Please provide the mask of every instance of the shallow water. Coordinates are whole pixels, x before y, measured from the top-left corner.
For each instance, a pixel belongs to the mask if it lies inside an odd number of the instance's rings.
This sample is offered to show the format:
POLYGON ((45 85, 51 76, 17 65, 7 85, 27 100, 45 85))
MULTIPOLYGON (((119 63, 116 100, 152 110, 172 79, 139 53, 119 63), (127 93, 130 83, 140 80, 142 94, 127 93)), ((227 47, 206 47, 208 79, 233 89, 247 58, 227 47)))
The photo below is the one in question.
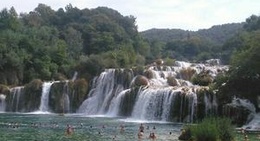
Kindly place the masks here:
POLYGON ((151 140, 147 138, 151 132, 155 132, 157 139, 155 140, 172 141, 178 141, 178 137, 180 133, 180 129, 182 128, 182 124, 175 123, 157 122, 140 121, 131 119, 127 119, 111 117, 99 116, 91 116, 87 117, 82 115, 72 114, 61 115, 55 114, 39 114, 32 113, 28 114, 10 113, 0 113, 0 140, 3 141, 22 141, 20 140, 29 141, 93 141, 115 140, 120 141, 133 141, 138 140, 137 135, 140 124, 143 123, 145 127, 145 132, 142 141, 151 140), (73 134, 69 136, 64 133, 68 124, 72 125, 74 129, 73 134), (121 133, 120 128, 121 125, 123 125, 125 130, 121 133), (153 129, 154 126, 157 129, 153 129), (149 129, 146 129, 148 127, 149 125, 149 129), (170 131, 172 134, 170 135, 170 131))

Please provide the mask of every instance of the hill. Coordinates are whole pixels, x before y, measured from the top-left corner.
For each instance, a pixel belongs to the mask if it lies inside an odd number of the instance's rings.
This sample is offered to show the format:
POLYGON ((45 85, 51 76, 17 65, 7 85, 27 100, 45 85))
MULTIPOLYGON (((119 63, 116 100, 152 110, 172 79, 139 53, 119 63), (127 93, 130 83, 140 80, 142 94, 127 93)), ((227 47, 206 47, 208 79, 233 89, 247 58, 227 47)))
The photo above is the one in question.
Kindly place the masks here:
POLYGON ((215 25, 208 29, 203 29, 196 31, 191 31, 179 29, 156 29, 156 28, 144 31, 140 33, 143 37, 149 41, 158 40, 158 41, 167 42, 174 40, 181 40, 186 38, 190 36, 198 36, 205 39, 206 40, 208 40, 215 44, 219 45, 223 45, 224 42, 228 39, 235 35, 239 32, 243 30, 243 23, 229 23, 231 24, 215 25))

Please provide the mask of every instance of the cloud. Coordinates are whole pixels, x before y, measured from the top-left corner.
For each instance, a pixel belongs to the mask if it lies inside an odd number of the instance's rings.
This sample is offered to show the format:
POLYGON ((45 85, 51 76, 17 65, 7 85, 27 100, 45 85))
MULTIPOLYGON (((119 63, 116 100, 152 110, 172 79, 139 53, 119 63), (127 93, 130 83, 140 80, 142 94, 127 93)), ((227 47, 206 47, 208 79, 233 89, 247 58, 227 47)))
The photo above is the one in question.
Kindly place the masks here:
POLYGON ((52 9, 56 10, 59 8, 64 8, 67 4, 71 3, 72 5, 81 9, 86 8, 95 8, 99 6, 106 6, 114 9, 121 13, 123 16, 132 15, 137 18, 137 24, 140 31, 146 30, 152 28, 178 28, 190 30, 196 30, 204 28, 208 28, 214 25, 236 22, 243 22, 248 17, 253 14, 260 15, 260 4, 259 0, 215 0, 151 0, 147 1, 143 0, 131 0, 127 1, 123 0, 59 0, 30 0, 30 2, 20 2, 20 0, 0 0, 0 8, 14 6, 18 13, 23 12, 28 12, 34 10, 38 5, 38 3, 43 3, 47 5, 52 7, 52 9))

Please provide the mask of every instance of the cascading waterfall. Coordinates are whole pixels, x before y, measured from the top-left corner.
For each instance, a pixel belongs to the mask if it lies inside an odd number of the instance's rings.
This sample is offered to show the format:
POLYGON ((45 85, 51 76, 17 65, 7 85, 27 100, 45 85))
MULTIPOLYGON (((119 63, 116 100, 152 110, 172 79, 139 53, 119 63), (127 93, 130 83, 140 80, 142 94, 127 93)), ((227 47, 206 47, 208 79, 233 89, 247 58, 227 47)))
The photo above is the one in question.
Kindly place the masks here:
POLYGON ((138 94, 137 100, 131 117, 135 119, 148 120, 164 120, 164 121, 168 120, 170 113, 170 106, 173 101, 174 103, 174 91, 171 90, 171 88, 159 88, 161 89, 155 88, 146 88, 148 89, 141 90, 138 94))
MULTIPOLYGON (((192 84, 187 78, 190 78, 192 74, 186 74, 184 73, 189 73, 189 68, 194 73, 207 72, 213 79, 219 71, 224 71, 228 69, 226 66, 219 66, 217 67, 205 64, 195 64, 178 61, 176 61, 174 66, 152 66, 147 68, 144 73, 144 74, 149 76, 147 86, 139 88, 139 91, 134 90, 136 86, 132 85, 136 81, 133 76, 132 80, 131 87, 124 87, 121 83, 117 83, 118 73, 116 73, 116 69, 107 69, 94 79, 88 97, 79 108, 77 112, 89 115, 104 114, 112 116, 127 116, 135 119, 148 120, 177 121, 184 122, 192 122, 196 116, 197 109, 197 90, 201 87, 192 84), (168 78, 174 78, 173 86, 170 86, 168 78), (185 80, 181 76, 186 75, 185 80)), ((205 110, 206 112, 217 106, 215 95, 211 96, 205 94, 204 100, 205 110)))
POLYGON ((6 105, 5 98, 6 100, 6 96, 2 94, 0 94, 0 112, 5 112, 6 105))
POLYGON ((66 82, 63 88, 62 100, 63 106, 63 112, 69 112, 70 110, 70 101, 68 93, 69 93, 68 84, 68 82, 66 82))
POLYGON ((16 112, 17 112, 21 109, 19 109, 20 98, 22 94, 22 89, 25 87, 15 87, 11 89, 11 93, 12 99, 11 97, 12 102, 11 100, 11 105, 10 107, 11 111, 16 112))
POLYGON ((49 108, 48 103, 49 105, 49 95, 50 89, 52 85, 54 82, 44 82, 42 86, 42 90, 41 101, 39 109, 39 111, 44 112, 48 112, 49 108))
POLYGON ((93 87, 89 94, 91 96, 86 100, 85 100, 81 106, 79 108, 78 112, 81 113, 85 113, 90 115, 93 114, 106 114, 107 111, 109 107, 111 101, 115 95, 116 95, 123 90, 124 90, 124 88, 122 84, 117 84, 115 78, 115 69, 108 69, 104 71, 106 72, 101 73, 101 74, 99 77, 95 78, 93 84, 94 82, 93 87))
POLYGON ((111 103, 107 114, 111 116, 117 116, 119 112, 120 106, 120 104, 126 93, 130 91, 130 89, 125 89, 127 90, 124 90, 121 92, 115 97, 113 99, 111 103))
POLYGON ((154 88, 152 87, 150 88, 146 88, 140 91, 139 91, 138 95, 131 118, 145 120, 156 120, 167 121, 171 120, 176 121, 182 121, 191 122, 193 121, 194 113, 194 109, 197 101, 197 97, 195 93, 191 91, 191 89, 187 92, 184 88, 186 87, 180 87, 177 89, 173 89, 173 87, 158 88, 154 88), (171 119, 171 117, 176 117, 175 119, 171 119))

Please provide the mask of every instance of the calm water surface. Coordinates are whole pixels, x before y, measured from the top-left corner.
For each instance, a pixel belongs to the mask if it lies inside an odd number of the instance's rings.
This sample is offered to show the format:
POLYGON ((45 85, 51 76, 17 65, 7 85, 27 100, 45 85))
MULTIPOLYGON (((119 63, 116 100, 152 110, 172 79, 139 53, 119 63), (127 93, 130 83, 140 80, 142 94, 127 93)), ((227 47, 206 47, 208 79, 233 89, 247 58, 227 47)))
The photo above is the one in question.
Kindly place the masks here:
POLYGON ((151 132, 155 132, 157 139, 155 140, 172 141, 178 141, 178 137, 180 133, 180 129, 182 128, 182 124, 175 123, 155 122, 137 121, 129 119, 124 119, 120 118, 99 116, 87 117, 82 115, 70 114, 63 115, 51 114, 28 114, 0 113, 0 140, 3 141, 111 141, 115 140, 120 141, 133 141, 138 140, 137 136, 139 127, 142 122, 145 127, 145 133, 142 140, 145 141, 151 140, 147 138, 151 132), (69 136, 64 133, 68 124, 74 127, 74 133, 69 136), (123 125, 125 130, 121 133, 120 128, 121 125, 123 125), (172 135, 168 134, 172 131, 172 135), (149 129, 146 128, 149 126, 149 129))

